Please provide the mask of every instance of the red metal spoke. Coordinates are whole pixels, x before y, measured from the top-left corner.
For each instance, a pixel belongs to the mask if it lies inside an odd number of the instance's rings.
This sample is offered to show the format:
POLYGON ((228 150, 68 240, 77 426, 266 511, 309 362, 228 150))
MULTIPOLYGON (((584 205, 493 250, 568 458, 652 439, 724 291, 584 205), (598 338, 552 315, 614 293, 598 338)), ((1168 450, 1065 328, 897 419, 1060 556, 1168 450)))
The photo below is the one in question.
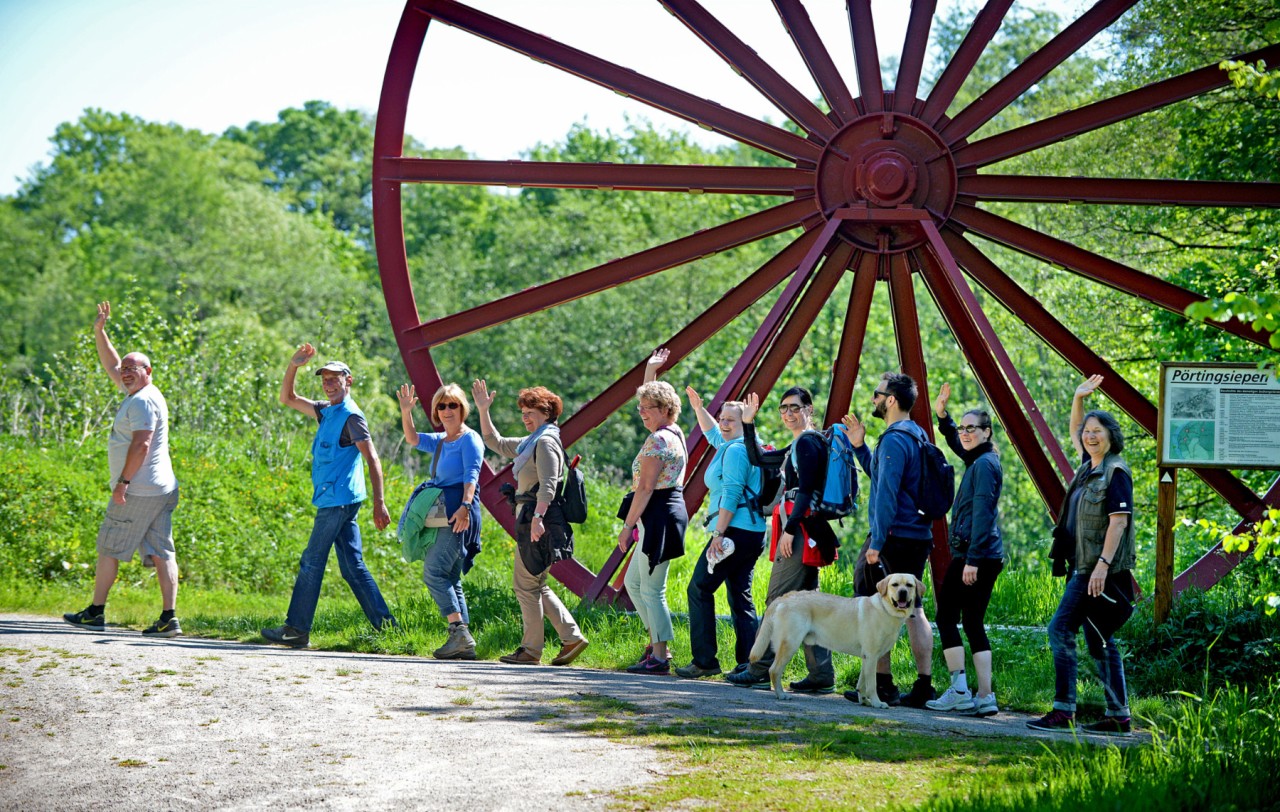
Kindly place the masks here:
MULTIPOLYGON (((929 389, 911 273, 904 254, 888 256, 888 273, 891 308, 901 370, 917 382, 918 397, 911 411, 911 419, 923 428, 931 442, 934 437, 930 408, 929 389)), ((948 541, 947 519, 939 519, 932 524, 933 545, 930 560, 931 571, 934 583, 941 583, 951 559, 948 541)))
POLYGON ((838 118, 846 123, 860 115, 856 102, 830 56, 828 51, 818 34, 800 0, 773 0, 774 5, 824 99, 838 118))
POLYGON ((660 272, 692 261, 709 254, 716 253, 794 228, 815 213, 812 201, 793 201, 617 260, 500 298, 482 305, 421 324, 412 329, 419 334, 422 347, 432 347, 468 334, 660 272))
MULTIPOLYGON (((1205 301, 1205 297, 1091 252, 976 208, 958 202, 952 213, 952 219, 977 233, 1024 254, 1035 257, 1154 304, 1180 315, 1193 303, 1205 301)), ((1255 343, 1268 347, 1269 333, 1260 333, 1236 319, 1228 321, 1211 321, 1207 323, 1255 343)))
MULTIPOLYGON (((978 283, 1082 375, 1102 374, 1105 379, 1101 390, 1140 426, 1154 437, 1157 431, 1158 415, 1156 407, 1107 362, 1052 315, 1042 304, 1007 275, 968 240, 950 231, 943 232, 944 241, 961 264, 978 283)), ((1192 468, 1194 472, 1240 514, 1246 516, 1257 509, 1258 497, 1240 480, 1223 469, 1192 468)), ((1048 509, 1056 515, 1060 504, 1049 504, 1048 509)))
POLYGON ((659 0, 663 5, 720 56, 738 73, 804 130, 825 142, 835 133, 836 127, 817 106, 788 82, 755 52, 695 0, 659 0))
POLYGON ((749 379, 745 391, 758 393, 763 400, 772 389, 806 336, 847 269, 854 253, 854 247, 843 241, 837 241, 801 298, 789 315, 785 324, 749 379))
POLYGON ((1136 0, 1099 0, 1095 5, 954 117, 941 132, 942 138, 949 144, 957 144, 1005 109, 1008 105, 1069 57, 1077 53, 1095 36, 1110 25, 1138 1, 1136 0))
POLYGON ((831 425, 848 413, 851 405, 853 389, 859 373, 861 356, 878 272, 878 254, 866 252, 856 258, 853 284, 846 313, 836 360, 832 370, 828 401, 823 425, 831 425))
MULTIPOLYGON (((795 270, 815 243, 818 233, 816 229, 801 235, 663 344, 669 351, 667 368, 673 367, 709 338, 727 325, 795 270)), ((643 360, 562 423, 561 435, 566 445, 570 445, 601 424, 633 396, 636 389, 643 381, 645 363, 643 360)))
POLYGON ((398 182, 504 186, 534 188, 599 189, 634 191, 666 191, 795 196, 812 189, 813 172, 785 167, 754 167, 518 161, 487 161, 464 159, 434 159, 394 157, 380 159, 382 180, 398 182))
POLYGON ((847 5, 859 86, 859 92, 864 110, 868 113, 881 112, 884 108, 884 94, 877 47, 874 32, 874 23, 869 0, 847 0, 847 5))
POLYGON ((961 275, 955 259, 935 231, 930 237, 930 249, 916 252, 926 286, 955 337, 992 406, 1000 416, 1003 425, 1045 503, 1059 505, 1065 495, 1064 482, 1070 478, 1074 469, 1067 459, 1041 412, 969 287, 961 275))
POLYGON ((894 108, 896 112, 911 113, 916 103, 922 67, 928 43, 928 37, 932 19, 936 9, 936 0, 913 0, 894 92, 894 108))
MULTIPOLYGON (((1219 542, 1173 581, 1173 591, 1175 595, 1190 587, 1207 590, 1219 581, 1247 556, 1252 555, 1252 551, 1240 551, 1228 553, 1223 548, 1222 543, 1219 542)), ((1255 510, 1248 514, 1231 531, 1232 535, 1239 535, 1250 529, 1250 525, 1261 520, 1264 504, 1273 508, 1280 507, 1280 476, 1273 483, 1255 510)))
POLYGON ((728 109, 605 60, 451 0, 416 0, 415 8, 433 18, 639 101, 763 150, 791 160, 817 160, 819 146, 782 129, 728 109))
POLYGON ((931 91, 920 114, 921 119, 934 126, 939 123, 976 64, 982 53, 1001 25, 1005 14, 1013 4, 1013 0, 989 0, 976 16, 973 24, 931 91))
MULTIPOLYGON (((1227 73, 1214 64, 1030 124, 1003 132, 957 149, 954 154, 958 168, 981 167, 1055 143, 1229 85, 1230 81, 1227 73)), ((1254 63, 1261 60, 1273 65, 1280 57, 1280 44, 1269 46, 1234 58, 1239 60, 1254 63)))
POLYGON ((992 175, 961 175, 959 182, 959 194, 987 201, 1111 204, 1168 206, 1275 207, 1280 199, 1280 183, 1256 182, 1197 181, 1041 176, 992 175))

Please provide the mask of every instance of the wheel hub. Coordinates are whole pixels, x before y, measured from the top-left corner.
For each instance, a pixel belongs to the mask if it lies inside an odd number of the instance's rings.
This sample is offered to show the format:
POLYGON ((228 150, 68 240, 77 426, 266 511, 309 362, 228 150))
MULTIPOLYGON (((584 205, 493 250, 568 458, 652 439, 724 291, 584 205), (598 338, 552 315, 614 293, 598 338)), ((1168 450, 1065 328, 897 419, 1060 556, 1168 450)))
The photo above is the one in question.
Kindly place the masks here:
POLYGON ((928 211, 939 225, 948 218, 956 199, 957 179, 952 153, 933 129, 917 118, 891 113, 881 113, 859 117, 845 126, 830 140, 818 162, 816 173, 817 200, 825 217, 831 218, 837 209, 854 208, 867 210, 866 218, 843 222, 837 234, 860 249, 880 253, 900 253, 917 247, 925 241, 917 226, 887 217, 877 218, 877 213, 906 207, 928 211))

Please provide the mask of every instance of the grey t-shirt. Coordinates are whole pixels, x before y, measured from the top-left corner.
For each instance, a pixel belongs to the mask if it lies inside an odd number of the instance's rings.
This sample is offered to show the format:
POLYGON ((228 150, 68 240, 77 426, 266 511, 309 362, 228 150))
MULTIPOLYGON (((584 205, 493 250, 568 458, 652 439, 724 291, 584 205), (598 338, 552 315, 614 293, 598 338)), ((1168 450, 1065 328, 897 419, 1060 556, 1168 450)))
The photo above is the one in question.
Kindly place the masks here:
POLYGON ((167 404, 161 392, 152 384, 148 384, 137 392, 125 398, 118 410, 113 423, 108 444, 110 487, 114 487, 124 468, 134 431, 153 431, 150 448, 142 466, 131 478, 128 494, 138 496, 160 496, 170 493, 178 487, 171 463, 167 432, 169 422, 167 404))

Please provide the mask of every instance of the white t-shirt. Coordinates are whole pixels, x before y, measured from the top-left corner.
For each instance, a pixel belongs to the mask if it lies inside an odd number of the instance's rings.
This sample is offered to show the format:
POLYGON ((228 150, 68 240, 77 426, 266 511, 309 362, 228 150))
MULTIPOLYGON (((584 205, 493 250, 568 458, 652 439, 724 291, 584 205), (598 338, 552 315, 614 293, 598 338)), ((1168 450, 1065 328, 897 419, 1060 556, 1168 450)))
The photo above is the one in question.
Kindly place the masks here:
POLYGON ((114 487, 124 468, 134 431, 152 431, 153 435, 148 455, 142 466, 131 478, 127 494, 139 496, 158 496, 170 493, 178 486, 171 464, 167 435, 168 421, 167 403, 159 390, 151 383, 124 399, 114 419, 108 445, 110 476, 110 487, 114 487))

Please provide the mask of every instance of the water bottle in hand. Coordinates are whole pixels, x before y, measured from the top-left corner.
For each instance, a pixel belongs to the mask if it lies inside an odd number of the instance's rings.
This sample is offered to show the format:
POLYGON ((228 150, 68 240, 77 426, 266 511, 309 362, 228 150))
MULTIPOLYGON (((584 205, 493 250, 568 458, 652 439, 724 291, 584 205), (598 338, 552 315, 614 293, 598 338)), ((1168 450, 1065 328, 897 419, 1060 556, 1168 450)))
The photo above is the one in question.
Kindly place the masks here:
POLYGON ((708 564, 707 570, 709 574, 713 573, 715 565, 719 563, 733 553, 735 549, 735 545, 731 538, 720 536, 721 552, 717 555, 709 546, 706 556, 708 564))

